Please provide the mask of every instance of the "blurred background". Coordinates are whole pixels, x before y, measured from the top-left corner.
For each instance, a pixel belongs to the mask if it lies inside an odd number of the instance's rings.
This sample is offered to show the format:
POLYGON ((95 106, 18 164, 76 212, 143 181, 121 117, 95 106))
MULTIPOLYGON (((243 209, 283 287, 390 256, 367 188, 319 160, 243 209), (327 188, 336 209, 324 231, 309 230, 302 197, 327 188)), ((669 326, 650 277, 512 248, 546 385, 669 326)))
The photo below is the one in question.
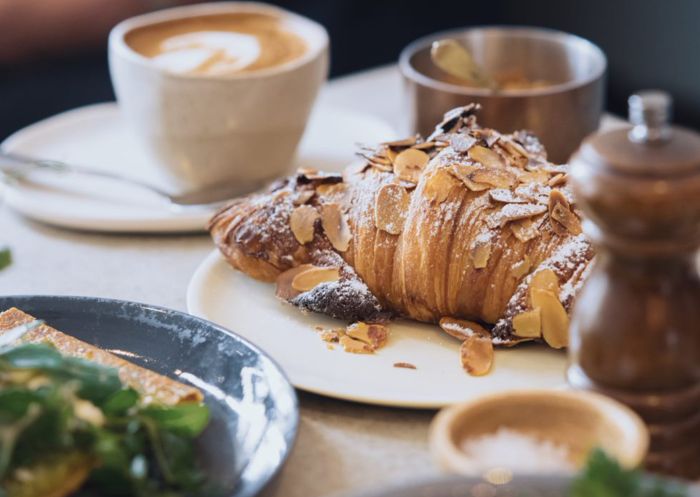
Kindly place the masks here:
MULTIPOLYGON (((581 35, 602 47, 609 59, 607 109, 614 113, 625 115, 627 95, 638 89, 655 87, 669 91, 675 99, 675 122, 700 129, 700 65, 697 60, 700 43, 700 0, 588 0, 584 1, 538 0, 500 0, 478 1, 431 0, 426 2, 391 0, 284 0, 270 2, 315 19, 326 27, 331 35, 332 57, 331 78, 396 61, 402 48, 413 39, 440 30, 481 24, 517 24, 550 27, 581 35)), ((88 104, 114 99, 107 69, 106 44, 109 29, 120 20, 143 12, 191 2, 184 0, 0 0, 0 140, 20 128, 55 113, 88 104)))

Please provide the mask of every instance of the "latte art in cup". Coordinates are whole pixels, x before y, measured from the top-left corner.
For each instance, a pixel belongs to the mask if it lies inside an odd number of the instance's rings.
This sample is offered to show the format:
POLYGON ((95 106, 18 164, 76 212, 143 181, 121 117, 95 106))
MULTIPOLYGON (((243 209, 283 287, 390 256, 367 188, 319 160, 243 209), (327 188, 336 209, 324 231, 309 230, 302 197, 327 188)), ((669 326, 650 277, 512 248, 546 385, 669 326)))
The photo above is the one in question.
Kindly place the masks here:
POLYGON ((151 172, 162 189, 175 193, 209 191, 211 202, 250 193, 293 169, 295 151, 303 134, 312 106, 328 72, 328 33, 318 23, 278 7, 261 3, 228 1, 195 4, 154 11, 123 21, 112 29, 109 39, 109 66, 116 95, 125 124, 143 145, 151 172))
POLYGON ((253 64, 260 57, 260 44, 255 36, 230 32, 214 31, 204 31, 177 35, 163 41, 160 47, 163 52, 153 57, 153 61, 162 68, 175 72, 180 73, 223 74, 231 72, 237 72, 253 64))
POLYGON ((126 36, 125 42, 135 51, 149 58, 162 69, 175 73, 207 76, 243 73, 280 65, 296 59, 306 52, 306 44, 301 37, 286 29, 281 20, 271 15, 251 13, 240 13, 205 16, 160 23, 131 31, 126 36))

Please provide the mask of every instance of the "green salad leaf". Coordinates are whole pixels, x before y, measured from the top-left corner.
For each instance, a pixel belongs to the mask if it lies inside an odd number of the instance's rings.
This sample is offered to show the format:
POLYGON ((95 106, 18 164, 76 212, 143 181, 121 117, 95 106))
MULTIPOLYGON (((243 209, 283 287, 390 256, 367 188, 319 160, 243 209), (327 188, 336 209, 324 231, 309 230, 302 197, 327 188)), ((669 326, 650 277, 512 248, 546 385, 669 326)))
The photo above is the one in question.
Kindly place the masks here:
MULTIPOLYGON (((106 495, 127 495, 139 497, 174 497, 213 494, 195 458, 194 442, 209 423, 209 410, 205 404, 185 404, 176 406, 142 405, 138 392, 121 384, 117 370, 101 366, 82 359, 64 356, 51 346, 43 344, 27 344, 0 350, 0 489, 11 489, 4 494, 10 497, 24 496, 27 488, 17 476, 28 471, 45 478, 62 473, 47 461, 69 460, 75 453, 84 458, 90 471, 87 485, 106 495)), ((31 484, 36 488, 50 488, 49 482, 42 481, 31 484)))
POLYGON ((618 462, 599 449, 592 451, 587 461, 586 467, 573 483, 570 497, 684 497, 688 494, 683 487, 675 483, 652 478, 644 478, 641 472, 636 470, 627 470, 621 467, 618 462))
POLYGON ((191 437, 195 436, 205 428, 209 421, 209 412, 200 408, 198 404, 185 404, 173 407, 151 406, 142 409, 141 414, 146 417, 151 419, 158 425, 174 433, 187 437, 191 437))
POLYGON ((130 410, 137 406, 140 399, 138 392, 131 388, 124 388, 115 392, 105 400, 101 406, 104 414, 108 416, 126 416, 130 410))
POLYGON ((4 246, 0 246, 0 270, 4 269, 11 264, 12 260, 11 252, 9 248, 4 246))

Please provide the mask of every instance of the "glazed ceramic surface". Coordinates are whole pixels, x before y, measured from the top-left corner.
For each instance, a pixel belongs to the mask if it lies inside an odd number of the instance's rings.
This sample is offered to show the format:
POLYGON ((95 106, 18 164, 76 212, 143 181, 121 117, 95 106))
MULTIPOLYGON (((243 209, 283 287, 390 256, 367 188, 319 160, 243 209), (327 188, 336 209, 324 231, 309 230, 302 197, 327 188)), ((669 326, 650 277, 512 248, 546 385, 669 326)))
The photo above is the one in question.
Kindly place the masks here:
POLYGON ((288 171, 314 102, 328 72, 328 34, 320 24, 274 6, 250 2, 222 2, 185 6, 157 11, 125 20, 113 29, 109 38, 109 59, 110 71, 118 102, 136 135, 144 142, 167 178, 172 189, 179 191, 198 190, 225 182, 237 186, 238 194, 252 191, 288 171), (284 28, 300 36, 306 44, 307 50, 302 56, 287 63, 247 73, 201 76, 170 72, 130 48, 125 41, 125 35, 134 29, 177 19, 232 13, 258 13, 279 18, 284 28))
MULTIPOLYGON (((489 479, 488 475, 482 478, 445 477, 366 492, 348 495, 344 497, 490 497, 569 497, 573 478, 562 476, 515 476, 510 479, 505 478, 501 475, 502 480, 496 484, 494 478, 489 479)), ((687 497, 700 497, 700 489, 696 486, 687 489, 687 497)))
POLYGON ((566 352, 541 345, 531 344, 496 350, 493 371, 482 377, 469 376, 461 367, 458 341, 440 330, 438 326, 403 320, 391 323, 389 342, 373 355, 345 353, 339 345, 329 350, 314 327, 335 328, 348 324, 316 313, 306 313, 276 298, 273 284, 260 282, 232 269, 217 251, 213 251, 197 270, 190 283, 187 296, 188 310, 194 314, 233 329, 265 350, 280 364, 296 387, 319 394, 350 400, 385 405, 422 408, 434 408, 473 398, 478 395, 521 388, 565 389, 566 352), (409 362, 417 369, 397 368, 394 363, 409 362))
POLYGON ((198 447, 200 458, 208 474, 228 497, 245 497, 255 495, 271 481, 285 462, 295 440, 298 421, 297 399, 294 391, 276 364, 258 348, 228 330, 189 315, 168 309, 125 301, 82 297, 10 296, 0 298, 0 311, 15 306, 76 338, 98 346, 134 363, 183 382, 191 384, 202 390, 212 414, 212 420, 200 439, 198 447))

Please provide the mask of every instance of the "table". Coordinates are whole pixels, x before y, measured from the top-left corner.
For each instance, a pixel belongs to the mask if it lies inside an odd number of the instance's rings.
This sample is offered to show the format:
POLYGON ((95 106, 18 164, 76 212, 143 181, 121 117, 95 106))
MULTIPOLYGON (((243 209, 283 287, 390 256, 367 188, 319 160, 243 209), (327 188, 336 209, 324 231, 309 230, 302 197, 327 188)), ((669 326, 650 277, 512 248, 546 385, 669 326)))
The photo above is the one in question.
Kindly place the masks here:
MULTIPOLYGON (((36 223, 19 217, 0 204, 0 242, 11 245, 14 260, 12 265, 0 273, 0 295, 25 294, 87 295, 145 302, 186 311, 185 293, 190 277, 213 246, 207 235, 173 235, 151 236, 109 235, 67 231, 36 223)), ((300 392, 301 417, 297 445, 271 494, 282 497, 314 497, 359 490, 431 475, 437 472, 430 459, 427 448, 427 429, 434 412, 375 407, 334 400, 300 392)), ((400 80, 396 66, 389 66, 334 80, 327 85, 320 97, 328 103, 374 114, 400 129, 401 103, 400 80)))

